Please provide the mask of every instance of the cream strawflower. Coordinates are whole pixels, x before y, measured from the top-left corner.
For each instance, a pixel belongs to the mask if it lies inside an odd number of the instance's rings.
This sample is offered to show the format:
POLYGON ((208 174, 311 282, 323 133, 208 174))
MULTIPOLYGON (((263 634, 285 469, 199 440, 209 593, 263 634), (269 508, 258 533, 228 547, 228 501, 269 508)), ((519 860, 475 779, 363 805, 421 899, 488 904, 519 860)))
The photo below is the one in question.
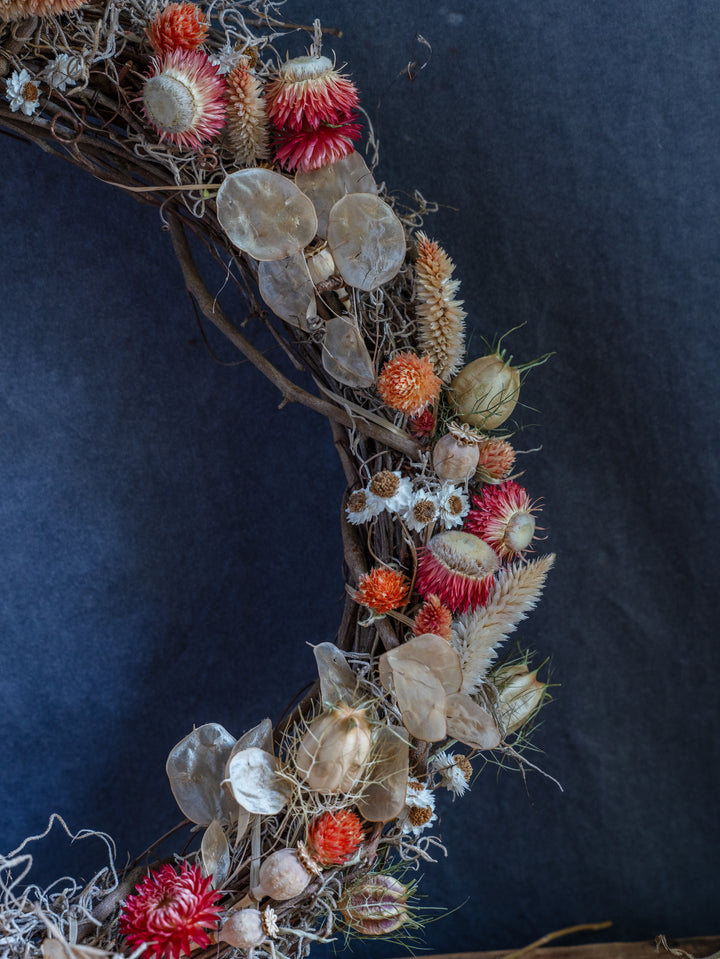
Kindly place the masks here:
POLYGON ((12 113, 20 111, 27 116, 32 116, 39 106, 39 87, 25 68, 21 70, 13 72, 7 83, 5 97, 9 102, 12 113))
POLYGON ((431 771, 439 774, 442 785, 456 796, 461 796, 470 789, 469 782, 472 772, 472 768, 466 756, 458 756, 444 751, 439 753, 431 760, 430 767, 431 771))
POLYGON ((428 491, 422 489, 413 493, 406 510, 401 516, 409 529, 418 532, 424 529, 438 518, 439 506, 436 496, 428 491))
POLYGON ((468 514, 470 507, 469 499, 461 487, 458 487, 451 483, 446 483, 439 489, 438 498, 441 524, 448 529, 462 525, 464 517, 468 514))
POLYGON ((410 779, 408 783, 405 807, 399 818, 403 834, 413 834, 416 838, 437 819, 435 812, 435 801, 432 791, 418 780, 410 779))

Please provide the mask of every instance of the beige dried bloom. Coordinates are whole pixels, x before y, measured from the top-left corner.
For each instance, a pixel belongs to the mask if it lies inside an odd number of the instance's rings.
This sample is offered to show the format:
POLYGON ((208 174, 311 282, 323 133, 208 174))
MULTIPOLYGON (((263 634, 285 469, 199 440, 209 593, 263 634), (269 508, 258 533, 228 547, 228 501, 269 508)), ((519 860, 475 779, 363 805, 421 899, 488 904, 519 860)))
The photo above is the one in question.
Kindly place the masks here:
POLYGON ((455 298, 461 283, 451 278, 455 268, 452 260, 442 248, 423 233, 417 233, 417 261, 415 267, 415 292, 417 301, 416 314, 418 325, 418 347, 431 359, 435 373, 447 382, 460 370, 464 356, 464 320, 467 314, 462 308, 462 301, 455 298))

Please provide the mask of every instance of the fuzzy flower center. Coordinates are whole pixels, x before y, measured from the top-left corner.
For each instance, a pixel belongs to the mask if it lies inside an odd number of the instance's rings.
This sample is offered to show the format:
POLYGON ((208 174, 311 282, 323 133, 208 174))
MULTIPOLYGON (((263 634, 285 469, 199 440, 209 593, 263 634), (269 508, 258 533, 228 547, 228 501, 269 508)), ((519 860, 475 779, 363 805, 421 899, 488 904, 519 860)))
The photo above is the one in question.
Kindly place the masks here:
POLYGON ((430 522, 435 518, 436 512, 436 508, 434 504, 431 500, 424 499, 418 501, 413 505, 412 510, 413 515, 418 523, 426 524, 430 522))
POLYGON ((491 575, 496 571, 498 565, 493 553, 479 548, 471 552, 466 545, 461 551, 446 541, 440 541, 432 544, 430 548, 435 558, 453 572, 475 579, 491 575))
POLYGON ((357 490, 351 494, 348 500, 348 507, 351 512, 362 512, 367 506, 367 496, 365 490, 357 490))
POLYGON ((472 765, 466 756, 459 756, 454 758, 454 765, 462 774, 468 784, 472 775, 472 765))
POLYGON ((381 498, 391 498, 397 493, 400 483, 400 479, 393 472, 385 470, 375 474, 370 484, 370 491, 375 495, 381 498))
POLYGON ((454 516, 458 516, 462 514, 463 510, 463 500, 457 495, 452 495, 447 501, 447 509, 450 514, 454 516))
POLYGON ((433 811, 430 807, 411 807, 408 813, 408 818, 411 824, 416 827, 421 827, 427 824, 432 819, 433 811))
POLYGON ((22 95, 25 101, 36 102, 39 97, 39 90, 36 84, 32 81, 27 81, 22 88, 22 95))
POLYGON ((195 120, 196 106, 192 90, 180 78, 164 74, 160 74, 149 79, 145 84, 144 99, 149 118, 156 126, 169 133, 180 133, 189 129, 195 120))

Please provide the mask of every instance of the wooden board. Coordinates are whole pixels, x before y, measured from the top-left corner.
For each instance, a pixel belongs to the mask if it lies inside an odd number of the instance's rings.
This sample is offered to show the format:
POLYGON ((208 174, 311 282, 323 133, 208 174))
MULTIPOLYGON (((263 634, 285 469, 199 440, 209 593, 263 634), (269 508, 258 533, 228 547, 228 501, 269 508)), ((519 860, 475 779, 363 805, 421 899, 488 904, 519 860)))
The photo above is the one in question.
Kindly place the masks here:
MULTIPOLYGON (((522 959, 563 959, 669 959, 675 954, 662 948, 656 948, 654 940, 645 942, 592 944, 577 946, 545 946, 524 954, 522 959)), ((681 949, 696 959, 705 959, 720 951, 720 936, 673 940, 668 938, 668 946, 672 949, 681 949)), ((425 957, 425 959, 504 959, 522 947, 518 946, 516 950, 448 954, 425 957)))

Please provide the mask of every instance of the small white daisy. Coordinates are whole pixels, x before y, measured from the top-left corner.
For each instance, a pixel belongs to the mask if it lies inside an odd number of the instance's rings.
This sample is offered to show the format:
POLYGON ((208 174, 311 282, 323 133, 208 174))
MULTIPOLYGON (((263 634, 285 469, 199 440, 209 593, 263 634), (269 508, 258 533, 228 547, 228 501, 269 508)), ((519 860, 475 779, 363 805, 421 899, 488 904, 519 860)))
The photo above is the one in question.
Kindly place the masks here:
POLYGON ((440 521, 445 528, 451 528, 462 525, 463 520, 469 511, 470 506, 468 497, 462 488, 456 486, 451 483, 446 483, 439 489, 438 498, 440 513, 440 521))
POLYGON ((43 77, 52 88, 62 92, 70 85, 75 85, 84 78, 85 68, 83 61, 80 57, 62 53, 47 65, 43 72, 43 77))
POLYGON ((367 489, 368 507, 376 508, 378 513, 384 510, 392 512, 403 512, 409 504, 412 494, 412 483, 406 478, 401 476, 399 471, 384 470, 375 474, 372 478, 367 489))
POLYGON ((12 113, 19 111, 28 116, 32 116, 39 106, 39 87, 25 68, 20 71, 14 71, 7 82, 5 98, 9 101, 12 113))
POLYGON ((430 767, 433 772, 439 774, 442 785, 456 796, 461 796, 470 789, 469 780, 472 773, 472 768, 466 756, 459 756, 446 752, 440 752, 431 760, 430 767))
POLYGON ((223 75, 230 73, 237 65, 243 53, 236 51, 233 45, 228 42, 215 54, 210 56, 210 62, 217 68, 217 72, 223 75))
POLYGON ((381 507, 374 501, 369 498, 367 490, 355 490, 348 498, 346 513, 348 521, 354 525, 359 525, 369 521, 379 514, 381 507))
POLYGON ((438 518, 439 508, 437 499, 435 495, 425 490, 418 490, 412 494, 410 501, 406 510, 402 515, 404 521, 409 529, 419 532, 438 518))

